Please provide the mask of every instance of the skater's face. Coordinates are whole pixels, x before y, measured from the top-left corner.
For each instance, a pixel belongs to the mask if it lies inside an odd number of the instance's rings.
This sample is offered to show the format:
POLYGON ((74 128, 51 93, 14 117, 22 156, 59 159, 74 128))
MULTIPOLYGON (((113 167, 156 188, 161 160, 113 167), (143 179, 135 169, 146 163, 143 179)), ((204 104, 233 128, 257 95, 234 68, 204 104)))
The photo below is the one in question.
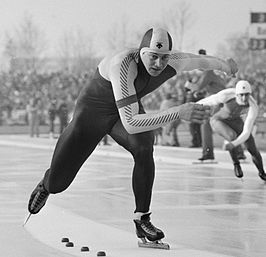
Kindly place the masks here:
POLYGON ((148 52, 143 52, 141 57, 142 59, 142 61, 148 73, 152 76, 158 76, 166 67, 168 63, 170 55, 168 54, 162 54, 154 52, 150 52, 146 51, 148 52))
POLYGON ((240 94, 236 94, 236 102, 240 105, 247 105, 249 100, 250 94, 251 93, 244 93, 240 94))

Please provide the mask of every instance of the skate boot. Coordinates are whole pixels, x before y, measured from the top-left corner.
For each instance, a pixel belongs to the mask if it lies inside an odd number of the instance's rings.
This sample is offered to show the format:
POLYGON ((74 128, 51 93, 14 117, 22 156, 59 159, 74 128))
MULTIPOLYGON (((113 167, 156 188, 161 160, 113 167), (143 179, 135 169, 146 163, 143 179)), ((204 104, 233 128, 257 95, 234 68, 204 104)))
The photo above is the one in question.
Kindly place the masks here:
POLYGON ((49 194, 49 192, 44 188, 43 181, 41 181, 34 190, 31 195, 30 198, 28 205, 28 211, 32 214, 37 214, 45 204, 48 198, 49 194))
POLYGON ((208 155, 204 155, 200 158, 197 159, 200 161, 213 160, 214 160, 214 155, 210 155, 206 154, 208 155))
POLYGON ((241 178, 243 177, 243 172, 241 167, 239 163, 235 163, 234 165, 234 169, 235 175, 236 177, 241 178))
POLYGON ((207 161, 211 161, 211 163, 214 159, 214 156, 213 149, 212 149, 208 147, 209 148, 204 148, 203 150, 203 154, 201 158, 198 158, 198 160, 202 162, 207 161))
POLYGON ((166 249, 170 249, 169 245, 162 242, 161 241, 162 238, 164 238, 164 233, 159 229, 154 226, 150 221, 150 214, 152 213, 150 213, 142 215, 140 220, 136 220, 135 218, 134 222, 136 227, 136 231, 137 237, 141 239, 142 242, 138 242, 138 245, 141 247, 155 248, 166 249), (147 238, 150 242, 146 241, 147 238))
POLYGON ((214 164, 218 162, 216 160, 215 162, 214 154, 208 153, 207 154, 203 154, 201 158, 198 158, 198 161, 192 162, 195 164, 214 164))

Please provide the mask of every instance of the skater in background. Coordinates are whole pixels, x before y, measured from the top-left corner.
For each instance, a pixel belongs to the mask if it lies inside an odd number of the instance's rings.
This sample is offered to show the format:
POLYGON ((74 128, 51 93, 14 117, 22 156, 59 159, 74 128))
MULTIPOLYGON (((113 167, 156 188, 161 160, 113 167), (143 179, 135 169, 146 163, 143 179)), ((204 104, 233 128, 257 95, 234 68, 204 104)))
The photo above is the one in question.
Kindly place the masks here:
POLYGON ((178 73, 195 69, 218 69, 230 75, 237 72, 237 65, 231 58, 225 61, 214 57, 208 57, 185 53, 176 52, 172 50, 172 39, 168 32, 162 29, 151 28, 145 33, 140 44, 139 48, 123 51, 115 55, 111 55, 103 59, 98 66, 93 79, 82 89, 78 98, 72 120, 60 136, 55 148, 51 163, 43 178, 31 194, 27 208, 32 215, 38 213, 44 205, 49 195, 59 193, 67 189, 71 184, 82 165, 93 152, 103 137, 108 134, 119 144, 132 154, 134 161, 132 180, 133 190, 135 198, 134 222, 136 227, 136 233, 139 238, 146 238, 151 241, 157 241, 164 237, 164 233, 150 222, 150 207, 155 171, 155 166, 153 154, 154 136, 153 130, 178 119, 202 123, 209 115, 209 108, 195 103, 187 103, 179 106, 175 106, 163 111, 146 113, 141 103, 141 98, 158 88, 166 81, 178 73))
MULTIPOLYGON (((202 71, 199 76, 197 83, 198 86, 194 94, 198 94, 202 98, 215 94, 222 90, 226 88, 227 81, 226 77, 216 73, 212 69, 207 71, 202 71)), ((202 156, 198 160, 202 161, 211 160, 215 159, 214 151, 213 138, 213 132, 209 121, 207 121, 200 125, 202 145, 202 156)), ((242 148, 240 144, 236 150, 238 153, 238 159, 246 159, 242 148)), ((201 49, 197 52, 201 55, 205 55, 207 54, 205 49, 201 49)))
POLYGON ((238 157, 237 147, 243 143, 244 143, 248 151, 251 155, 254 163, 258 170, 258 175, 262 180, 266 181, 266 175, 263 167, 263 163, 261 155, 256 146, 254 138, 251 132, 258 114, 258 107, 252 95, 251 87, 248 81, 240 80, 237 83, 235 88, 231 88, 225 89, 213 95, 199 101, 198 103, 211 106, 213 107, 213 113, 210 122, 212 129, 229 142, 225 145, 225 149, 229 151, 234 165, 234 170, 236 177, 240 178, 243 177, 243 172, 238 157), (242 115, 246 115, 243 122, 242 115))
MULTIPOLYGON (((204 97, 214 94, 224 89, 225 89, 226 81, 224 77, 223 79, 220 75, 215 74, 213 70, 208 70, 210 71, 204 71, 200 77, 199 81, 199 85, 198 92, 204 92, 204 97)), ((207 121, 201 125, 202 148, 202 157, 199 158, 200 161, 210 160, 214 160, 213 137, 213 133, 209 122, 207 121)), ((206 55, 206 50, 204 49, 200 49, 198 53, 201 55, 206 55)))

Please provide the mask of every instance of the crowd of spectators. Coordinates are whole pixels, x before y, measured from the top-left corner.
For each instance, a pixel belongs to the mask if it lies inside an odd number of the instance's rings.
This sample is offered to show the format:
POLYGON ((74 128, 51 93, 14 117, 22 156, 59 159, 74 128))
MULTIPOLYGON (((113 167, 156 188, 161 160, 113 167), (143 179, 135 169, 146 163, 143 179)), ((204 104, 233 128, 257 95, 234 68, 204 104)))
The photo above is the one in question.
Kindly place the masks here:
MULTIPOLYGON (((68 111, 70 114, 73 110, 77 96, 84 83, 88 83, 93 74, 91 72, 75 74, 67 71, 50 72, 42 73, 35 72, 21 73, 23 72, 0 72, 0 83, 1 87, 0 94, 0 125, 29 125, 29 116, 27 111, 27 107, 33 98, 38 101, 40 116, 40 124, 45 124, 49 125, 49 107, 52 101, 56 100, 60 102, 64 101, 67 106, 68 111)), ((186 76, 182 75, 173 78, 157 90, 142 99, 143 105, 147 111, 158 110, 162 102, 169 93, 175 95, 177 104, 183 104, 186 100, 186 92, 184 87, 186 80, 186 76)), ((253 88, 253 95, 257 101, 262 111, 266 113, 266 70, 260 70, 252 73, 238 74, 239 79, 245 79, 249 81, 253 88)))
POLYGON ((41 116, 40 124, 47 124, 49 119, 48 111, 48 107, 51 101, 55 99, 60 102, 61 101, 67 102, 67 106, 70 111, 73 110, 75 102, 81 88, 90 78, 91 74, 87 73, 75 74, 65 71, 58 72, 50 72, 44 73, 30 72, 26 73, 10 72, 2 72, 0 75, 0 83, 1 87, 0 94, 0 125, 21 125, 28 124, 27 106, 32 99, 38 99, 41 116))

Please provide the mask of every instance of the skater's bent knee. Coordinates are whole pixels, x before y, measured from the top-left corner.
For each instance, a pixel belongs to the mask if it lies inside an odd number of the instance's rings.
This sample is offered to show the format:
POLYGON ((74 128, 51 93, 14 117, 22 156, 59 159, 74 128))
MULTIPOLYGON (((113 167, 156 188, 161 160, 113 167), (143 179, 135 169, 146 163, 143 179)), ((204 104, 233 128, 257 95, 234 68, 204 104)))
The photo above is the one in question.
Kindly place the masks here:
POLYGON ((237 133, 236 132, 232 130, 228 130, 227 132, 228 136, 228 140, 232 141, 232 140, 236 139, 237 135, 237 133))
POLYGON ((151 146, 140 145, 140 146, 135 147, 132 152, 133 156, 136 158, 143 158, 147 159, 146 158, 153 155, 153 147, 151 146))

